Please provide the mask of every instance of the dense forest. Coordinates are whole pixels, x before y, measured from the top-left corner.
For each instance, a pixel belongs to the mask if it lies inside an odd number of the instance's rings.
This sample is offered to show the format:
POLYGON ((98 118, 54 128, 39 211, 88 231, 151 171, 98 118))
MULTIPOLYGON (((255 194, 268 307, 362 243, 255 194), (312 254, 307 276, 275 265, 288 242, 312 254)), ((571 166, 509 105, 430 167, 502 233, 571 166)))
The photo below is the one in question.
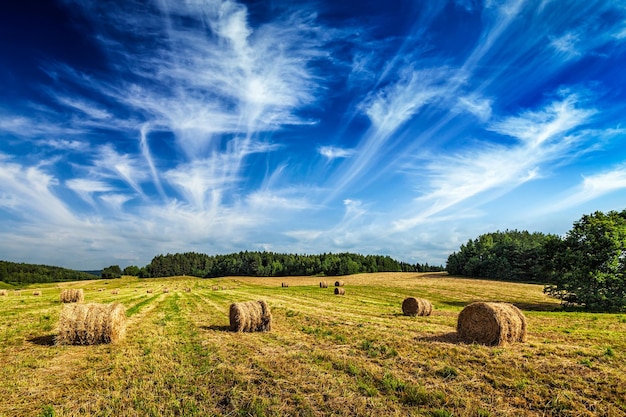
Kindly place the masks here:
POLYGON ((365 256, 351 253, 312 255, 279 254, 270 252, 242 252, 225 255, 209 255, 190 252, 190 253, 158 255, 146 267, 128 266, 123 270, 117 265, 111 265, 98 272, 100 276, 89 273, 51 266, 0 261, 0 281, 15 285, 109 278, 118 278, 125 274, 144 278, 186 275, 208 278, 224 276, 279 276, 312 275, 345 275, 364 272, 417 272, 444 271, 443 266, 432 266, 426 264, 411 264, 397 261, 388 256, 370 255, 365 256))
POLYGON ((388 256, 372 255, 363 255, 348 253, 311 255, 284 254, 269 252, 246 252, 223 255, 209 255, 193 252, 178 254, 157 255, 146 267, 140 269, 138 275, 142 277, 158 277, 188 275, 207 278, 225 276, 298 276, 321 275, 334 276, 361 273, 384 272, 420 272, 443 271, 443 266, 430 266, 426 264, 411 264, 397 261, 388 256))
POLYGON ((509 230, 502 232, 485 233, 461 246, 459 251, 452 254, 448 257, 446 269, 449 274, 522 282, 547 282, 548 276, 546 272, 547 248, 552 246, 548 243, 560 240, 558 236, 539 233, 531 233, 527 231, 509 230))
POLYGON ((544 292, 561 299, 569 305, 576 305, 592 311, 626 311, 626 210, 604 213, 599 211, 582 217, 564 237, 516 230, 484 234, 462 245, 459 250, 448 257, 446 269, 450 274, 512 281, 539 282, 545 284, 544 292))
POLYGON ((35 283, 43 283, 67 281, 100 279, 98 276, 88 273, 54 266, 17 263, 0 260, 0 281, 15 285, 35 283))

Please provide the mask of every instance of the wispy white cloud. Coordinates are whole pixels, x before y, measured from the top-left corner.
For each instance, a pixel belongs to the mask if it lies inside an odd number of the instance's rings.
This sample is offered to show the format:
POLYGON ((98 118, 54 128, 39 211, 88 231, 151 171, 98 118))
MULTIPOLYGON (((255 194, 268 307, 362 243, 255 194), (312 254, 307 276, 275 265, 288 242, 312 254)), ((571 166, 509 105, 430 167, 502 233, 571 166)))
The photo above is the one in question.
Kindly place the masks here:
POLYGON ((466 96, 458 98, 458 104, 457 109, 460 111, 465 111, 470 113, 477 117, 480 121, 484 122, 490 119, 492 112, 492 100, 490 99, 478 97, 476 94, 466 96))
POLYGON ((574 32, 568 32, 562 36, 557 38, 552 39, 550 45, 559 53, 566 59, 576 59, 582 56, 582 52, 578 48, 577 44, 579 43, 579 35, 574 32))
POLYGON ((426 165, 429 190, 416 200, 421 209, 411 217, 395 222, 395 230, 400 231, 420 224, 437 214, 480 194, 484 205, 490 198, 483 193, 494 192, 491 198, 541 176, 541 170, 547 163, 557 161, 575 150, 580 144, 574 142, 571 136, 565 135, 571 130, 587 123, 597 111, 581 107, 580 98, 573 93, 559 101, 554 101, 538 111, 530 111, 492 123, 489 129, 502 135, 508 135, 519 141, 511 146, 484 143, 452 156, 440 155, 426 165))
POLYGON ((583 177, 582 183, 567 192, 565 197, 553 203, 544 211, 549 212, 557 212, 570 207, 574 207, 589 201, 591 201, 608 194, 621 190, 626 189, 626 167, 622 166, 614 169, 583 177))
POLYGON ((331 146, 319 146, 318 151, 321 155, 330 160, 341 158, 348 158, 354 154, 354 149, 347 149, 339 147, 331 146))
POLYGON ((58 150, 77 151, 84 151, 89 147, 89 143, 77 140, 63 139, 43 139, 37 142, 42 146, 47 146, 54 149, 58 150))
POLYGON ((96 193, 102 193, 114 191, 114 188, 109 184, 105 182, 101 181, 77 178, 66 181, 66 186, 70 189, 78 194, 82 199, 91 204, 94 205, 93 194, 96 193))

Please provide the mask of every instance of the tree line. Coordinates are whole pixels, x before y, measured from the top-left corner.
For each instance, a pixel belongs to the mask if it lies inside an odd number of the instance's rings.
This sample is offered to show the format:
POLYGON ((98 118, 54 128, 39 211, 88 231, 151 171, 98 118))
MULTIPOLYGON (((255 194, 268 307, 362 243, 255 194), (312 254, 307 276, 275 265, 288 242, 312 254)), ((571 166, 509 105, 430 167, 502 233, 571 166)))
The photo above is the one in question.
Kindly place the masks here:
POLYGON ((15 285, 29 284, 34 283, 44 283, 68 281, 87 280, 99 279, 99 277, 85 272, 77 271, 60 267, 34 264, 18 263, 0 260, 0 281, 15 285))
POLYGON ((544 283, 544 292, 572 304, 576 304, 592 311, 626 311, 626 210, 604 213, 599 211, 584 216, 573 224, 572 229, 563 237, 517 230, 484 234, 462 245, 459 250, 448 257, 446 269, 449 274, 515 281, 544 283))
POLYGON ((155 256, 148 265, 140 269, 136 275, 140 277, 157 277, 187 275, 205 278, 209 278, 225 276, 252 276, 263 277, 320 275, 335 276, 362 273, 387 272, 431 272, 444 270, 443 266, 432 266, 426 264, 400 262, 388 256, 374 255, 364 255, 349 253, 308 255, 273 253, 274 252, 242 251, 242 252, 223 255, 210 255, 192 252, 162 255, 155 256))

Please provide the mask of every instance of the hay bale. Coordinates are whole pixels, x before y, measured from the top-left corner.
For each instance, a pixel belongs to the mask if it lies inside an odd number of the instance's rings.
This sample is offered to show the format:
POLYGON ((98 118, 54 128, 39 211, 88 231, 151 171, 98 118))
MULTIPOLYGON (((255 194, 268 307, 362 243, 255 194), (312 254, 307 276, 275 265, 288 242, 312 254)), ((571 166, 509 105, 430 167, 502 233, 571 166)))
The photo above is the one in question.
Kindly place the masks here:
POLYGON ((325 281, 321 281, 319 284, 320 288, 328 288, 328 283, 325 281))
POLYGON ((63 289, 60 295, 60 299, 62 303, 66 303, 83 302, 84 300, 84 293, 83 289, 63 289))
POLYGON ((402 306, 402 310, 404 315, 409 316, 429 316, 432 312, 433 307, 431 303, 427 300, 420 298, 413 297, 409 297, 403 300, 402 306))
POLYGON ((97 290, 100 292, 105 291, 103 290, 105 289, 101 288, 97 290))
POLYGON ((526 331, 527 325, 525 316, 518 308, 508 303, 482 302, 475 302, 465 307, 458 316, 457 329, 457 333, 460 339, 469 343, 476 343, 493 346, 498 346, 509 343, 522 342, 526 341, 526 331))
POLYGON ((88 304, 69 304, 65 305, 61 313, 58 326, 58 333, 55 340, 57 345, 89 345, 107 343, 115 343, 124 338, 126 331, 126 317, 124 305, 118 303, 104 304, 90 303, 88 304))
POLYGON ((111 294, 117 295, 118 293, 119 295, 119 289, 113 289, 112 291, 111 289, 111 294))
POLYGON ((287 282, 282 282, 281 285, 281 287, 285 288, 290 286, 289 285, 287 282))
POLYGON ((345 290, 344 288, 336 287, 334 291, 334 294, 337 295, 345 295, 345 290))
POLYGON ((185 292, 190 293, 191 292, 191 288, 187 287, 184 289, 185 292))
POLYGON ((0 289, 0 296, 8 296, 8 291, 6 289, 2 289, 1 291, 0 289))
POLYGON ((153 293, 153 289, 147 289, 146 292, 149 293, 153 293))
POLYGON ((271 324, 272 316, 268 305, 264 300, 255 301, 234 303, 230 304, 230 310, 229 314, 230 320, 230 330, 238 332, 269 331, 271 330, 271 324))
POLYGON ((164 293, 168 293, 170 292, 169 288, 165 287, 166 288, 163 288, 162 292, 164 293))
POLYGON ((339 280, 335 282, 335 286, 338 287, 344 286, 344 282, 340 280, 339 280))
POLYGON ((217 286, 212 286, 212 290, 215 291, 219 290, 220 288, 217 286))
POLYGON ((42 292, 41 294, 41 291, 33 291, 32 295, 35 296, 41 296, 42 292))

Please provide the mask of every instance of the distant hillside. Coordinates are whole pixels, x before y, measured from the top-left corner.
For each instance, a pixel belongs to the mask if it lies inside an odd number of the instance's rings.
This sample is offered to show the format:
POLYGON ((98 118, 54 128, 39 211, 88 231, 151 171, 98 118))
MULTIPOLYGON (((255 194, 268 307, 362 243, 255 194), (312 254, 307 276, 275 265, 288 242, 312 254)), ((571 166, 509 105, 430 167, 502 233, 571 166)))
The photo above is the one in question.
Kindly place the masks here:
POLYGON ((97 275, 54 266, 30 264, 9 262, 0 260, 0 281, 16 285, 36 283, 43 283, 69 281, 100 279, 97 275))
POLYGON ((102 277, 102 270, 88 270, 86 271, 78 271, 81 272, 88 273, 88 274, 97 276, 98 277, 102 277))

